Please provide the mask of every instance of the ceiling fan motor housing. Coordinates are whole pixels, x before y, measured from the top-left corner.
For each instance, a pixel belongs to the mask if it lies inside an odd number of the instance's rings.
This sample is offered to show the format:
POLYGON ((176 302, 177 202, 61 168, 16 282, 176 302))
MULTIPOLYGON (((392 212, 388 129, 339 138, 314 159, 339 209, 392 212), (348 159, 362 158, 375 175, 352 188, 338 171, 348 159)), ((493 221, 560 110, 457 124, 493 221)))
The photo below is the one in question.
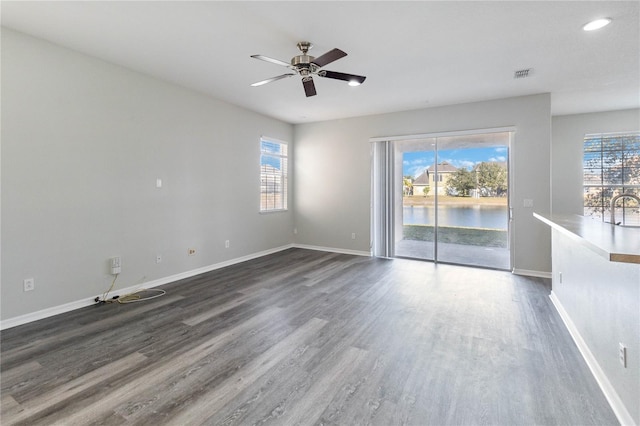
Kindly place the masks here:
POLYGON ((297 68, 308 68, 311 66, 311 62, 315 59, 315 57, 307 55, 299 55, 294 57, 293 57, 291 61, 291 65, 297 68))
POLYGON ((310 74, 308 71, 315 72, 315 68, 311 62, 315 59, 315 57, 308 55, 308 50, 314 46, 310 42, 302 41, 297 44, 298 49, 300 50, 302 54, 294 57, 291 60, 291 64, 302 76, 310 74))

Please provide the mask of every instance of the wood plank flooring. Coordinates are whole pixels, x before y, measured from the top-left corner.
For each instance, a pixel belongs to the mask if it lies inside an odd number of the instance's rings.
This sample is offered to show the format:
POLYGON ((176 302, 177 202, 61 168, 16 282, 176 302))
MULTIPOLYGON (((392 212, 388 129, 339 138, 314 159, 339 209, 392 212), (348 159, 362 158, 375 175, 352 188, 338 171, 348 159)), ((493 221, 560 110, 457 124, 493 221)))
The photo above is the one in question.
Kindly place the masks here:
POLYGON ((504 272, 397 259, 389 260, 292 249, 164 286, 168 295, 141 303, 97 305, 1 332, 1 425, 123 425, 292 425, 296 424, 377 425, 614 425, 618 422, 548 298, 549 280, 520 277, 504 272))

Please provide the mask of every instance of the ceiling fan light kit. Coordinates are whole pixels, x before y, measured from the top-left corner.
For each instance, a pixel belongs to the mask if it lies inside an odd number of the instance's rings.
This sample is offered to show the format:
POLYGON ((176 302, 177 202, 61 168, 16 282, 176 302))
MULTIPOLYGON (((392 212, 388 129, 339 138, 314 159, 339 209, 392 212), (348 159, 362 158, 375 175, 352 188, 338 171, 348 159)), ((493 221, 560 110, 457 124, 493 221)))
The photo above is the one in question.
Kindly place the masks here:
POLYGON ((361 84, 365 81, 366 77, 362 76, 331 71, 322 69, 324 66, 348 55, 340 49, 335 48, 316 58, 307 53, 313 46, 310 42, 302 41, 296 44, 302 55, 294 56, 289 63, 276 59, 260 55, 253 55, 250 57, 286 67, 295 72, 293 73, 287 73, 251 84, 254 87, 260 86, 275 81, 296 75, 301 75, 304 90, 307 97, 314 96, 317 94, 313 79, 313 75, 321 77, 345 81, 351 86, 357 86, 361 84))
POLYGON ((600 18, 602 19, 597 19, 588 23, 583 26, 583 30, 586 31, 594 31, 602 28, 611 23, 612 19, 610 18, 600 18))

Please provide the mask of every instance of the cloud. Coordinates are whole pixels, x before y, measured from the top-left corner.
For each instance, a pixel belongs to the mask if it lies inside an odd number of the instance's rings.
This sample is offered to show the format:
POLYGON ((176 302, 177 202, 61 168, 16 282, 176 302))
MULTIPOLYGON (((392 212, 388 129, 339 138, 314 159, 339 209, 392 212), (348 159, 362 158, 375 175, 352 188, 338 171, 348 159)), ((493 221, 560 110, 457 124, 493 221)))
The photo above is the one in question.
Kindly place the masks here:
POLYGON ((468 160, 461 160, 456 162, 455 161, 453 165, 459 168, 463 167, 469 169, 474 168, 472 167, 479 163, 477 162, 476 162, 468 160), (455 164, 455 163, 459 163, 457 164, 455 164))
POLYGON ((432 160, 424 158, 420 158, 409 161, 405 159, 403 162, 403 166, 420 166, 429 164, 433 161, 432 160))
POLYGON ((415 165, 417 166, 410 167, 405 174, 406 175, 410 175, 416 178, 424 172, 427 167, 423 165, 415 165))
POLYGON ((446 162, 452 165, 457 168, 464 168, 469 169, 473 168, 476 164, 479 164, 479 161, 475 161, 460 159, 441 159, 440 158, 439 163, 444 162, 446 162))
POLYGON ((506 161, 506 157, 504 156, 500 156, 496 157, 492 157, 487 160, 490 162, 504 162, 506 161))
POLYGON ((497 147, 493 150, 497 153, 500 153, 507 152, 507 147, 497 147))
POLYGON ((417 165, 426 165, 426 164, 431 162, 433 160, 425 158, 424 158, 421 158, 413 160, 408 164, 416 166, 417 165))
POLYGON ((432 158, 415 158, 417 159, 403 161, 403 175, 410 175, 415 178, 424 172, 426 168, 427 168, 432 164, 433 160, 432 158))

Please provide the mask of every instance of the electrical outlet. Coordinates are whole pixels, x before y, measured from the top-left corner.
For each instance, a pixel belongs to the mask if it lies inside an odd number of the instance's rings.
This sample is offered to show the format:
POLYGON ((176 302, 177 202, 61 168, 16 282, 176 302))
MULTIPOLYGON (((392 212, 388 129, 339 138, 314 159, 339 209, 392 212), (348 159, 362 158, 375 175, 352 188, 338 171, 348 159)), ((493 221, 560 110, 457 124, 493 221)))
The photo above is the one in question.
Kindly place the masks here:
POLYGON ((351 235, 351 239, 354 240, 356 239, 356 233, 352 233, 351 235))
POLYGON ((231 241, 227 240, 225 242, 225 248, 229 248, 230 246, 230 242, 231 241))
POLYGON ((294 234, 297 234, 298 232, 297 228, 294 228, 293 231, 294 234))
POLYGON ((33 291, 35 288, 35 283, 34 278, 27 278, 29 279, 24 279, 23 283, 23 287, 25 292, 29 291, 33 291))
POLYGON ((625 369, 627 366, 627 353, 626 348, 623 343, 619 343, 619 352, 618 354, 620 363, 625 369))
POLYGON ((112 275, 115 275, 121 273, 121 257, 119 256, 115 256, 110 259, 110 270, 112 275))
POLYGON ((533 199, 524 199, 523 203, 523 207, 530 208, 532 208, 534 204, 533 199))
POLYGON ((156 257, 156 263, 158 264, 162 262, 162 256, 159 254, 157 254, 156 257))
POLYGON ((196 249, 194 248, 189 248, 188 251, 188 256, 194 256, 196 253, 196 249))

